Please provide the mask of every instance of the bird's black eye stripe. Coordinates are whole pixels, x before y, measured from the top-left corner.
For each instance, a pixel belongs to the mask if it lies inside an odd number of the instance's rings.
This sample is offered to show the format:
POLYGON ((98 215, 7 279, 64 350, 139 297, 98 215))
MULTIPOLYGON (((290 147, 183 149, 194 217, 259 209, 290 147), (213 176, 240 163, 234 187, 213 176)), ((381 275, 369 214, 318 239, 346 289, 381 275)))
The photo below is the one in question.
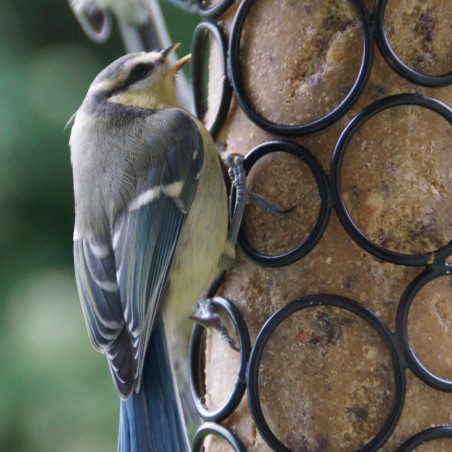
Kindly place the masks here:
POLYGON ((154 63, 148 63, 146 64, 142 63, 137 65, 131 70, 131 71, 127 80, 126 85, 129 85, 133 83, 146 77, 152 69, 154 67, 154 63))
POLYGON ((130 71, 128 76, 120 85, 113 89, 105 92, 105 98, 109 98, 121 92, 128 90, 130 86, 149 75, 149 73, 153 70, 155 66, 155 62, 151 62, 147 63, 140 63, 134 66, 130 71))

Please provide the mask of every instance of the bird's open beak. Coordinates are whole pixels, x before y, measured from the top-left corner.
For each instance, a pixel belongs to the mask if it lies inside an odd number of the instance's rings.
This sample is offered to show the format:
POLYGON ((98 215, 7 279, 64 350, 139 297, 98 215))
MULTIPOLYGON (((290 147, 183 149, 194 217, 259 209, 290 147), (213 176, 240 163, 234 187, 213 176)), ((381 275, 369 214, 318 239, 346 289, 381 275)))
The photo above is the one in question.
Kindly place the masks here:
MULTIPOLYGON (((164 70, 164 76, 169 75, 173 75, 177 73, 183 66, 186 63, 191 59, 191 54, 188 54, 180 59, 166 70, 165 72, 164 70)), ((180 43, 176 43, 171 45, 165 49, 161 51, 161 55, 163 56, 164 60, 165 64, 166 63, 169 57, 174 50, 178 47, 179 47, 180 43)))

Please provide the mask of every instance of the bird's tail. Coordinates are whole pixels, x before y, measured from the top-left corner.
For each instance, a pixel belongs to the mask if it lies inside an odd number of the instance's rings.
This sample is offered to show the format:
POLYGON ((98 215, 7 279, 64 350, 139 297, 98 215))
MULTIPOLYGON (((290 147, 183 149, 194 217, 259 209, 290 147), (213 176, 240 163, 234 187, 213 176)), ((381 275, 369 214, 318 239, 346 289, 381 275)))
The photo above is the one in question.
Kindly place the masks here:
POLYGON ((157 315, 149 343, 145 361, 141 387, 138 393, 134 392, 127 400, 121 400, 120 410, 118 452, 190 452, 183 414, 180 406, 178 392, 172 368, 164 326, 161 315, 157 315))

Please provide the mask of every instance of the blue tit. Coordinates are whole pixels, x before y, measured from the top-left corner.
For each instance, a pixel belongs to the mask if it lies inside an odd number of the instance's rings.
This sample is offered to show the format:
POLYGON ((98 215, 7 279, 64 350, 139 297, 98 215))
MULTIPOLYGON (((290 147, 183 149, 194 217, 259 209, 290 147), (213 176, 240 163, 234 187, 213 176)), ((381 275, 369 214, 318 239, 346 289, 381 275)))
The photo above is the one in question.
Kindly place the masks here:
MULTIPOLYGON (((116 16, 125 48, 127 52, 149 51, 158 48, 164 48, 170 45, 171 41, 158 0, 68 0, 69 5, 85 33, 94 42, 103 43, 107 41, 110 35, 112 27, 112 14, 116 16)), ((191 98, 188 83, 183 74, 176 74, 176 91, 179 102, 186 108, 190 108, 191 98)), ((173 64, 177 61, 176 54, 171 54, 168 61, 173 64)))
POLYGON ((176 102, 173 76, 189 58, 189 54, 168 68, 168 57, 177 45, 173 45, 164 50, 129 54, 113 62, 94 79, 82 104, 75 115, 69 143, 73 173, 75 207, 74 260, 77 285, 89 336, 94 348, 106 355, 113 380, 121 399, 119 451, 186 451, 188 446, 166 340, 189 315, 191 308, 206 292, 210 284, 234 259, 235 243, 243 210, 244 177, 240 159, 229 158, 230 172, 236 175, 237 200, 231 226, 228 230, 227 195, 219 157, 214 142, 202 124, 176 102))

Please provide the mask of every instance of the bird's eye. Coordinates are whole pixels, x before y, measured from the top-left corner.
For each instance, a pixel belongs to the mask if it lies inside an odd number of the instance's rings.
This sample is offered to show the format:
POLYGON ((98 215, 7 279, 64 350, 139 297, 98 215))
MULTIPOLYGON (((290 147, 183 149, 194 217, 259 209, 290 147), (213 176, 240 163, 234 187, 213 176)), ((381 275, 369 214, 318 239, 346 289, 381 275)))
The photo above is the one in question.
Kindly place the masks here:
POLYGON ((150 71, 152 67, 151 65, 147 64, 140 64, 136 66, 135 66, 130 73, 129 77, 129 81, 132 83, 136 81, 140 80, 147 76, 150 71))

